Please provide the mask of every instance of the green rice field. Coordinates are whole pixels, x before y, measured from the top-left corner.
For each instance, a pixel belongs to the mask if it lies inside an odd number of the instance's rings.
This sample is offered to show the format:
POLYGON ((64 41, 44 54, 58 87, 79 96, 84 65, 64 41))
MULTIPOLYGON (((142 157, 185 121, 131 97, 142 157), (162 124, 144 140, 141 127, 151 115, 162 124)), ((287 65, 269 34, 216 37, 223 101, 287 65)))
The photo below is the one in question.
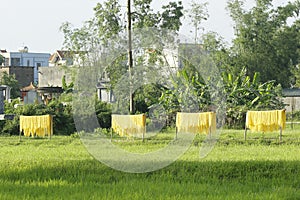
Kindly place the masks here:
MULTIPOLYGON (((199 158, 199 149, 204 138, 200 135, 196 137, 188 151, 175 162, 167 167, 157 171, 145 173, 126 173, 109 168, 92 157, 81 142, 80 138, 75 136, 53 136, 50 140, 46 138, 23 138, 20 142, 17 136, 0 136, 0 199, 97 199, 234 199, 300 199, 300 127, 294 126, 293 130, 288 126, 283 133, 282 143, 278 139, 278 133, 253 133, 248 130, 248 140, 244 141, 244 130, 223 130, 218 142, 206 158, 199 158)), ((112 140, 115 144, 129 151, 138 152, 147 152, 163 147, 174 137, 174 131, 168 131, 157 135, 144 141, 138 140, 112 140)))

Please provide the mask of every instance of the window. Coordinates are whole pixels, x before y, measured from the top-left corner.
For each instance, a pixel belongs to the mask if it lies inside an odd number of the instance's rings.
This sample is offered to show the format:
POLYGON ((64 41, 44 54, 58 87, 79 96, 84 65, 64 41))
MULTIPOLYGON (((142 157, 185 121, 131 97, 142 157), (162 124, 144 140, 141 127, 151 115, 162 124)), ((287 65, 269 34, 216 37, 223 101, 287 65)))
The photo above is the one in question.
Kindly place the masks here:
POLYGON ((20 66, 20 58, 11 58, 11 66, 20 66))
POLYGON ((29 68, 30 64, 30 60, 27 60, 27 65, 29 68))

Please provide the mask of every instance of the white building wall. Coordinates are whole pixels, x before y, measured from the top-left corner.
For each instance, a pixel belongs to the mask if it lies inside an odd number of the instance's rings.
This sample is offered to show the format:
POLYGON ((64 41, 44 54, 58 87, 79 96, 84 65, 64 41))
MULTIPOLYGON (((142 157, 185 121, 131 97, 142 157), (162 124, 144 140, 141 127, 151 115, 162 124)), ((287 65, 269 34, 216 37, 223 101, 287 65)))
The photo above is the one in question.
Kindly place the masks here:
POLYGON ((62 79, 64 75, 66 79, 66 83, 69 84, 72 82, 72 69, 66 70, 63 68, 58 66, 56 67, 43 67, 38 70, 40 71, 39 78, 39 87, 46 87, 51 86, 58 87, 62 87, 62 79))
POLYGON ((300 97, 284 97, 283 100, 284 104, 286 105, 285 108, 287 112, 298 111, 300 111, 300 97))

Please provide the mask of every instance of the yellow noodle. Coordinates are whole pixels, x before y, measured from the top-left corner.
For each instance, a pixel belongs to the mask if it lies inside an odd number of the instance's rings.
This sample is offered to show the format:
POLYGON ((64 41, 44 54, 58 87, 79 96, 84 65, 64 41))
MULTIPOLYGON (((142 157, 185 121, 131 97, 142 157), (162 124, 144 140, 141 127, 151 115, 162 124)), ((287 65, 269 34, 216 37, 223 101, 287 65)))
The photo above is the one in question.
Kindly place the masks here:
POLYGON ((176 123, 177 131, 180 132, 186 132, 198 134, 202 133, 206 133, 207 135, 210 131, 215 133, 216 129, 216 115, 214 112, 196 113, 188 113, 178 112, 176 116, 176 123))
POLYGON ((248 111, 246 117, 246 127, 250 129, 250 130, 257 131, 269 132, 277 130, 281 127, 283 130, 285 127, 286 121, 286 117, 285 110, 273 110, 271 111, 248 111))
POLYGON ((53 133, 53 125, 52 116, 50 115, 44 115, 40 116, 20 116, 20 132, 22 132, 23 131, 25 136, 29 137, 30 136, 38 136, 43 137, 47 135, 52 135, 53 133))
POLYGON ((115 132, 121 136, 132 136, 141 134, 145 133, 146 120, 146 116, 143 114, 139 114, 141 115, 112 115, 112 128, 115 132))

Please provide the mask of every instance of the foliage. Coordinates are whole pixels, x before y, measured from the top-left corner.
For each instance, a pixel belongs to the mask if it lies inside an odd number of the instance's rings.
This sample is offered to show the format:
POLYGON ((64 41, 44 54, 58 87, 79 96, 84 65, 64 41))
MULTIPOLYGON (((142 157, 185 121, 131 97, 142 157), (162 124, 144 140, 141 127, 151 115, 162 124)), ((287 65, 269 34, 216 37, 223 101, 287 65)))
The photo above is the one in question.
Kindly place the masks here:
POLYGON ((10 114, 14 114, 15 116, 13 120, 9 120, 5 121, 1 130, 1 134, 18 135, 19 133, 19 116, 22 115, 28 116, 37 115, 42 115, 49 114, 53 116, 53 130, 55 134, 67 135, 71 134, 75 132, 75 126, 73 120, 72 110, 71 105, 64 105, 58 101, 51 101, 48 105, 40 104, 28 104, 19 106, 16 108, 14 108, 14 105, 18 104, 18 100, 14 100, 11 104, 6 102, 5 107, 5 112, 10 114))
POLYGON ((224 38, 223 38, 215 32, 208 32, 204 34, 201 36, 202 43, 201 45, 204 51, 209 52, 209 55, 220 72, 225 72, 223 71, 234 73, 232 74, 237 74, 239 71, 238 67, 235 66, 234 61, 234 57, 232 54, 231 49, 226 46, 228 45, 224 42, 224 38))
POLYGON ((10 87, 11 89, 11 93, 10 91, 11 96, 11 100, 12 99, 19 97, 20 97, 20 90, 18 82, 15 77, 15 74, 11 75, 10 75, 6 72, 2 72, 2 75, 0 77, 1 77, 0 81, 0 85, 6 85, 10 87))
POLYGON ((245 120, 247 110, 262 110, 283 109, 284 105, 280 98, 282 93, 280 85, 276 85, 275 81, 269 81, 264 83, 260 82, 259 73, 255 73, 252 79, 248 76, 245 67, 238 76, 234 76, 233 74, 224 72, 222 76, 223 76, 225 90, 227 95, 227 113, 226 111, 227 119, 227 125, 231 127, 243 127, 245 120))
POLYGON ((151 106, 158 104, 159 100, 160 97, 162 93, 161 88, 163 86, 156 84, 149 84, 141 87, 136 90, 134 96, 135 108, 137 113, 148 113, 151 106))
POLYGON ((186 67, 179 71, 178 71, 176 76, 172 77, 171 82, 172 80, 172 88, 163 88, 163 92, 160 98, 160 103, 164 108, 169 116, 168 118, 174 122, 168 122, 168 124, 174 123, 176 112, 182 111, 183 112, 191 112, 208 111, 211 104, 209 86, 203 79, 200 74, 198 70, 193 69, 193 66, 186 67))
POLYGON ((252 77, 256 72, 260 73, 262 83, 272 80, 276 80, 276 83, 280 83, 284 87, 289 87, 294 84, 294 80, 292 78, 292 69, 298 64, 300 59, 299 48, 300 44, 299 19, 299 13, 300 9, 299 2, 288 2, 286 5, 275 8, 272 5, 272 0, 256 0, 256 5, 249 10, 243 8, 244 1, 240 0, 231 0, 228 4, 228 8, 230 12, 231 16, 235 23, 235 33, 236 37, 233 42, 233 55, 235 55, 233 64, 234 64, 236 68, 241 69, 245 66, 247 69, 247 73, 252 77))
MULTIPOLYGON (((173 85, 169 87, 162 83, 154 85, 144 80, 145 74, 152 73, 152 77, 156 77, 152 72, 160 70, 154 67, 159 65, 166 66, 163 53, 165 43, 175 38, 169 35, 152 33, 150 28, 154 27, 162 32, 165 27, 177 33, 181 25, 181 20, 183 16, 183 7, 181 2, 171 2, 163 6, 161 11, 154 11, 151 7, 152 0, 135 0, 133 6, 132 18, 134 31, 143 27, 148 33, 147 37, 140 37, 134 33, 133 46, 137 46, 141 43, 151 47, 146 49, 138 48, 134 50, 134 66, 145 65, 144 72, 133 72, 139 73, 137 77, 144 77, 136 81, 144 81, 147 85, 136 89, 134 99, 137 112, 148 112, 149 108, 159 102, 171 118, 178 110, 195 111, 215 110, 226 106, 227 126, 242 127, 245 119, 245 114, 247 110, 283 109, 283 103, 277 98, 281 96, 281 87, 299 86, 299 69, 300 53, 299 49, 300 43, 299 24, 299 2, 291 2, 276 8, 272 5, 272 0, 256 0, 256 4, 248 10, 243 8, 244 0, 229 0, 228 9, 235 24, 235 37, 232 48, 227 48, 222 38, 216 33, 210 31, 201 37, 202 41, 201 48, 211 60, 204 60, 198 56, 183 61, 184 67, 169 81, 173 85), (217 104, 213 100, 218 92, 227 97, 223 103, 217 104), (219 74, 220 71, 223 80, 219 81, 217 77, 207 75, 212 74, 219 74), (213 71, 211 59, 219 71, 213 71), (196 69, 198 63, 201 63, 200 71, 196 69)), ((128 77, 127 47, 126 32, 126 22, 122 17, 123 8, 117 0, 108 0, 102 3, 98 3, 94 9, 95 13, 93 18, 85 22, 81 28, 73 28, 70 23, 65 23, 60 27, 65 37, 65 47, 72 50, 92 52, 93 63, 100 68, 95 74, 97 80, 102 79, 109 80, 113 90, 117 92, 125 92, 128 97, 128 84, 118 85, 119 81, 128 77)), ((207 3, 201 4, 194 1, 188 15, 195 29, 195 39, 197 44, 197 34, 200 29, 201 22, 208 17, 206 9, 207 3)), ((199 47, 195 45, 186 52, 195 53, 199 47)), ((119 104, 120 106, 127 109, 128 105, 119 104)))
POLYGON ((152 1, 153 0, 134 0, 134 10, 135 10, 132 14, 133 27, 135 28, 139 28, 139 29, 147 27, 154 27, 158 25, 160 20, 160 13, 155 13, 153 9, 152 9, 150 5, 152 1))
POLYGON ((66 78, 64 75, 62 78, 62 88, 65 94, 66 93, 71 93, 73 91, 74 83, 72 82, 68 85, 66 82, 66 78))
POLYGON ((177 2, 169 2, 169 4, 167 5, 162 6, 163 11, 161 14, 161 28, 169 30, 179 31, 180 28, 182 24, 181 21, 181 17, 183 17, 183 11, 182 13, 183 8, 182 3, 180 0, 177 4, 177 2))
POLYGON ((45 113, 45 106, 43 105, 38 105, 30 104, 23 106, 19 106, 16 108, 14 108, 14 106, 20 103, 19 100, 16 99, 10 103, 6 102, 5 105, 5 113, 14 114, 15 116, 13 120, 6 120, 2 127, 1 128, 1 134, 12 135, 18 135, 19 133, 19 116, 22 115, 34 115, 41 114, 41 115, 45 113))
MULTIPOLYGON (((98 3, 94 8, 94 17, 84 23, 81 28, 73 28, 69 22, 64 23, 60 28, 64 35, 64 46, 71 51, 88 52, 88 58, 86 63, 91 66, 97 66, 97 73, 96 71, 97 80, 109 80, 112 89, 115 90, 116 85, 123 76, 127 76, 133 70, 128 68, 134 66, 141 64, 140 60, 149 57, 149 60, 156 60, 155 56, 141 46, 152 47, 158 45, 157 49, 161 50, 164 46, 166 40, 173 39, 172 34, 177 33, 182 24, 181 19, 183 16, 183 9, 182 2, 169 2, 165 5, 159 11, 155 11, 151 8, 152 0, 137 0, 133 1, 133 13, 127 13, 128 17, 131 16, 133 29, 132 40, 130 44, 134 49, 128 50, 128 36, 127 31, 128 22, 123 18, 124 10, 119 1, 113 0, 107 0, 102 3, 98 3), (151 29, 155 29, 156 33, 152 33, 151 29), (148 36, 144 36, 139 37, 140 33, 148 36), (127 61, 133 56, 133 61, 127 61)), ((132 104, 129 112, 134 112, 132 104)))
MULTIPOLYGON (((73 116, 73 112, 72 105, 68 103, 64 103, 60 102, 60 99, 51 101, 48 105, 40 104, 30 104, 22 105, 15 107, 16 104, 20 104, 19 100, 15 99, 11 103, 5 102, 5 112, 10 114, 14 114, 15 116, 13 120, 8 120, 0 122, 0 134, 13 135, 19 135, 19 116, 22 115, 28 116, 37 115, 42 115, 49 114, 53 116, 53 130, 55 135, 68 135, 72 134, 76 131, 73 116)), ((101 128, 110 128, 111 124, 111 106, 107 103, 96 100, 95 103, 95 113, 97 117, 99 124, 101 128)))
POLYGON ((292 87, 300 88, 300 70, 299 66, 300 66, 299 64, 294 67, 293 68, 291 63, 290 62, 290 66, 292 69, 291 71, 293 75, 291 78, 291 80, 293 83, 292 87))
POLYGON ((295 121, 299 122, 300 120, 300 111, 296 111, 292 112, 287 112, 286 114, 287 116, 287 120, 290 121, 295 121))
POLYGON ((72 101, 72 93, 74 89, 74 81, 72 81, 68 84, 67 85, 66 78, 64 75, 62 78, 62 86, 63 92, 64 93, 60 94, 59 99, 61 102, 67 103, 71 103, 72 101))
POLYGON ((47 109, 49 110, 47 113, 54 116, 53 118, 54 122, 53 121, 54 125, 53 127, 55 135, 56 134, 65 135, 69 135, 75 132, 75 127, 72 112, 72 106, 68 104, 65 105, 58 101, 52 101, 47 105, 47 109))
POLYGON ((135 11, 132 13, 133 25, 134 28, 138 28, 140 29, 152 27, 177 31, 179 31, 180 28, 182 24, 181 21, 182 16, 183 18, 183 8, 182 3, 181 1, 177 2, 168 2, 168 4, 162 6, 162 12, 156 11, 158 12, 154 12, 154 11, 151 7, 152 0, 135 0, 133 6, 135 11))
POLYGON ((201 28, 200 26, 203 20, 207 20, 208 16, 209 18, 207 7, 208 3, 198 3, 194 1, 192 1, 191 5, 190 3, 191 9, 187 10, 187 16, 189 17, 194 28, 194 32, 195 36, 194 35, 195 44, 199 43, 198 42, 198 33, 201 28))
POLYGON ((111 126, 111 116, 112 112, 111 107, 108 103, 97 100, 95 104, 95 110, 99 124, 100 127, 103 128, 110 128, 111 126))
MULTIPOLYGON (((110 80, 113 88, 120 78, 120 77, 126 73, 128 68, 126 55, 127 53, 127 40, 124 36, 126 32, 126 24, 122 17, 123 13, 119 1, 113 0, 109 0, 97 4, 94 9, 94 17, 91 19, 85 22, 82 28, 73 28, 71 24, 67 22, 62 25, 60 29, 64 35, 64 44, 66 48, 75 51, 88 51, 93 58, 90 64, 100 66, 99 79, 105 78, 105 73, 110 80)), ((166 5, 163 5, 161 11, 152 11, 151 6, 152 0, 135 0, 133 6, 132 18, 134 30, 138 29, 155 28, 158 30, 169 29, 170 31, 177 32, 181 25, 181 19, 183 16, 183 7, 181 2, 170 2, 166 5)), ((141 38, 133 39, 133 40, 137 41, 141 38)), ((156 35, 156 38, 161 39, 158 35, 156 35)))
POLYGON ((1 54, 0 57, 0 65, 1 67, 4 62, 4 58, 1 54))
POLYGON ((209 103, 210 96, 209 95, 208 86, 203 80, 198 72, 184 69, 177 73, 177 75, 173 80, 173 86, 172 91, 174 92, 166 91, 161 98, 163 104, 172 110, 181 107, 181 109, 189 112, 196 111, 202 111, 207 110, 209 103), (176 104, 178 101, 178 105, 175 106, 174 103, 176 104), (197 107, 193 107, 194 104, 197 107))
POLYGON ((276 85, 275 81, 270 81, 262 83, 259 78, 259 73, 255 73, 252 79, 248 76, 245 68, 236 76, 229 72, 222 72, 223 87, 213 88, 210 84, 205 82, 201 76, 197 71, 189 69, 184 69, 178 72, 177 77, 171 81, 173 81, 173 89, 165 89, 159 101, 170 115, 174 115, 179 111, 196 112, 215 111, 220 109, 220 107, 226 107, 226 125, 230 127, 237 127, 242 128, 244 125, 247 110, 262 110, 283 109, 284 105, 280 98, 281 96, 281 85, 276 85), (219 104, 211 98, 215 95, 215 89, 225 91, 216 91, 226 95, 222 103, 222 99, 217 101, 219 104))

